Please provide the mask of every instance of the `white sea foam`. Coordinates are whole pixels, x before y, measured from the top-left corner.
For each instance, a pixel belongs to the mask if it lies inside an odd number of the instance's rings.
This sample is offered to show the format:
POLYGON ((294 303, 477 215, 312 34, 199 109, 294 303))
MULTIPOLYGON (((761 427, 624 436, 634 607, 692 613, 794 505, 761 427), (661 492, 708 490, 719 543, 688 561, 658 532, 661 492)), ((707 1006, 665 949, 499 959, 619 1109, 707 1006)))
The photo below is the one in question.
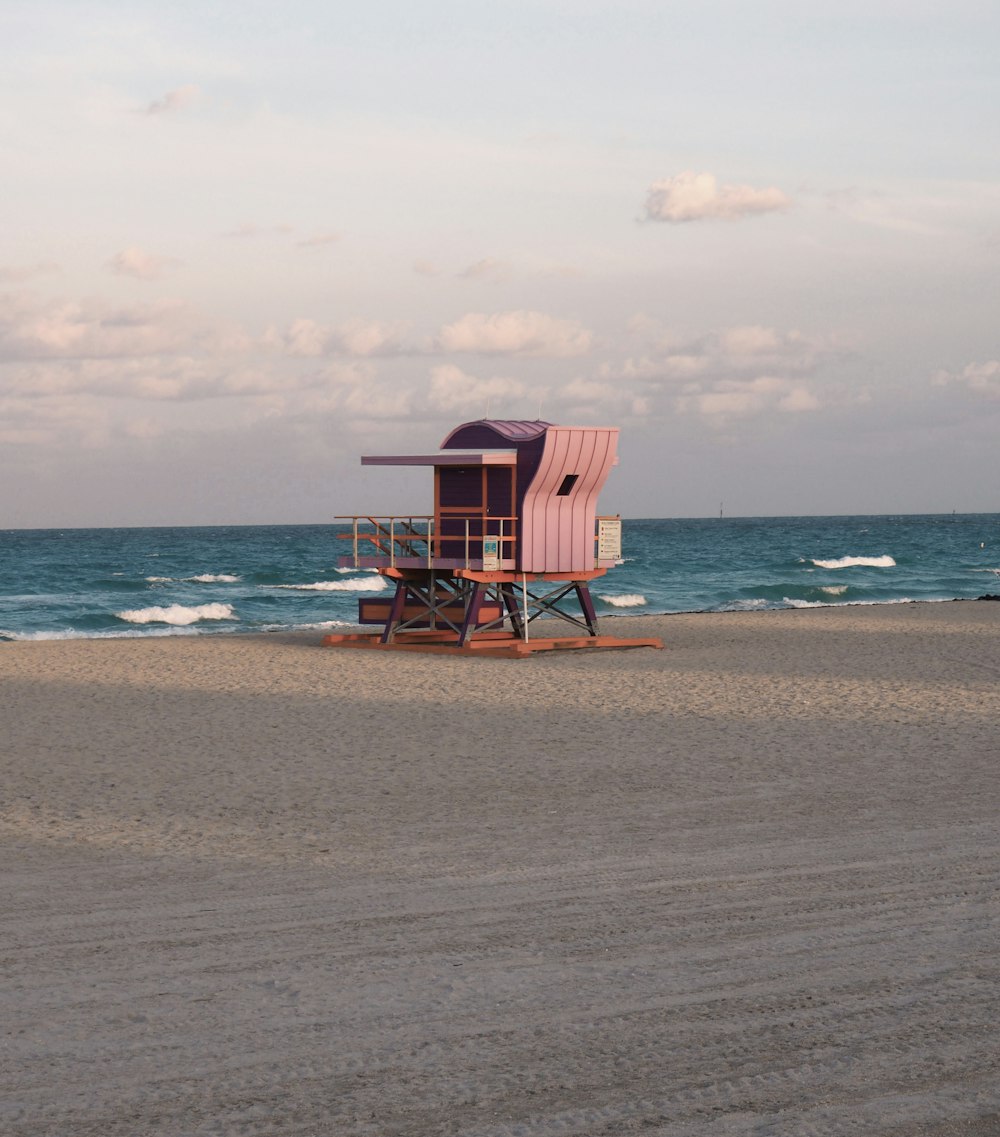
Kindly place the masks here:
POLYGON ((135 624, 163 623, 175 626, 186 626, 202 620, 227 620, 236 618, 232 606, 227 604, 213 603, 191 607, 174 604, 166 607, 154 606, 141 609, 125 610, 115 614, 119 619, 135 624))
POLYGON ((324 621, 297 623, 286 622, 261 624, 253 628, 254 633, 295 633, 309 631, 320 631, 341 628, 355 628, 359 627, 358 623, 342 620, 333 619, 324 621))
POLYGON ((812 563, 818 567, 828 569, 839 569, 851 567, 868 567, 885 568, 897 566, 895 560, 889 554, 877 557, 855 556, 845 556, 838 559, 827 560, 817 559, 812 559, 812 563))
POLYGON ((599 599, 608 604, 614 607, 635 607, 647 604, 647 600, 645 596, 638 594, 602 595, 599 594, 599 599))
POLYGON ((360 567, 356 568, 352 567, 339 567, 335 570, 341 574, 348 574, 354 572, 378 573, 378 568, 370 568, 360 567))
POLYGON ((847 591, 848 585, 839 585, 837 586, 825 586, 820 588, 820 591, 832 596, 838 596, 847 591))
MULTIPOLYGON (((832 606, 842 607, 855 606, 874 606, 904 604, 914 603, 913 598, 905 597, 892 599, 878 600, 847 601, 839 605, 834 605, 821 601, 808 601, 792 598, 783 598, 783 603, 790 608, 814 608, 832 606)), ((928 598, 924 598, 923 602, 939 602, 928 598)))
POLYGON ((190 583, 235 583, 242 580, 242 576, 231 574, 217 574, 206 573, 182 578, 176 578, 164 576, 148 576, 144 578, 147 583, 174 583, 180 580, 190 583))
POLYGON ((275 585, 271 587, 287 590, 316 591, 382 591, 388 587, 385 579, 381 576, 370 576, 363 578, 351 578, 340 581, 319 581, 307 584, 275 585))
POLYGON ((745 611, 752 611, 766 609, 770 602, 765 598, 748 598, 733 600, 726 603, 723 610, 736 612, 745 611))
POLYGON ((347 628, 358 627, 358 625, 349 621, 338 620, 334 620, 288 625, 283 626, 284 630, 296 631, 325 630, 339 628, 347 628))
POLYGON ((53 631, 17 632, 0 630, 0 640, 8 639, 15 641, 41 641, 116 638, 142 638, 197 634, 197 629, 191 628, 164 627, 162 628, 105 630, 101 631, 81 631, 72 629, 53 631))

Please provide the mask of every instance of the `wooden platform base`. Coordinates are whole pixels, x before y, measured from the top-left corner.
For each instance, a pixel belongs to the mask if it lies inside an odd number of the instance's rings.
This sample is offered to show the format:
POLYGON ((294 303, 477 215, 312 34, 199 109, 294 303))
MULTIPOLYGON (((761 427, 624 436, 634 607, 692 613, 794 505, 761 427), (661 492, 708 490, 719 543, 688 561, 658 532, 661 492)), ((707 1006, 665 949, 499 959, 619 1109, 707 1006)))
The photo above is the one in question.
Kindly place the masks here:
POLYGON ((324 646, 432 653, 444 655, 467 655, 506 658, 523 658, 543 651, 587 649, 620 649, 646 647, 663 649, 663 642, 657 638, 628 639, 610 636, 545 637, 524 641, 506 632, 482 633, 473 637, 463 646, 459 647, 452 632, 414 632, 398 634, 391 643, 381 643, 380 633, 362 633, 332 634, 325 636, 322 642, 324 646))

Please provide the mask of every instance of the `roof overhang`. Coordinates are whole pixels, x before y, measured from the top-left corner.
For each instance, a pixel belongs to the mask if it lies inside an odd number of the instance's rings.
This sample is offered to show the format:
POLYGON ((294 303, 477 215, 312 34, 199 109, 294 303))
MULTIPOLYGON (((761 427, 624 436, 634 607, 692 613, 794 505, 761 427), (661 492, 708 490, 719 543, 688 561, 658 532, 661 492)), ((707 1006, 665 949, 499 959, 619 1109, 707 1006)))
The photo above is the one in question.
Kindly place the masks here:
POLYGON ((517 455, 515 451, 487 453, 456 453, 425 455, 370 455, 361 457, 361 464, 367 466, 430 466, 434 467, 455 466, 479 466, 490 465, 511 466, 516 465, 517 455))

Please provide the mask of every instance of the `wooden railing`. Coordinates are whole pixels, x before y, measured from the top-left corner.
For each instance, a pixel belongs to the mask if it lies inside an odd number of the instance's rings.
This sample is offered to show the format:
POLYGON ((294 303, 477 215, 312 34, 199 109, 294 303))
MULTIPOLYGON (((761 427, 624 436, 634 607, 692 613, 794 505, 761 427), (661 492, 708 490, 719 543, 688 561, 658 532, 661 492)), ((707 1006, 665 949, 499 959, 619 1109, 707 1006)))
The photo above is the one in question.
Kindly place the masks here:
POLYGON ((351 532, 336 535, 352 542, 354 567, 360 567, 359 545, 366 542, 375 547, 391 568, 400 560, 419 561, 433 569, 435 560, 464 561, 466 568, 482 567, 484 539, 496 539, 499 563, 515 561, 516 555, 516 518, 470 513, 449 512, 441 518, 442 526, 447 526, 448 532, 435 531, 435 517, 427 515, 342 515, 335 517, 335 521, 351 523, 351 532))
MULTIPOLYGON (((435 517, 428 515, 340 515, 334 521, 350 523, 350 532, 337 534, 340 539, 351 540, 354 568, 362 567, 359 546, 366 543, 374 547, 385 564, 393 568, 401 559, 411 565, 417 561, 429 568, 442 561, 474 569, 483 569, 484 539, 497 540, 498 567, 514 565, 517 558, 517 518, 454 511, 446 513, 439 518, 440 526, 435 528, 435 517)), ((621 557, 621 518, 616 515, 596 517, 594 540, 594 567, 616 561, 621 557)))

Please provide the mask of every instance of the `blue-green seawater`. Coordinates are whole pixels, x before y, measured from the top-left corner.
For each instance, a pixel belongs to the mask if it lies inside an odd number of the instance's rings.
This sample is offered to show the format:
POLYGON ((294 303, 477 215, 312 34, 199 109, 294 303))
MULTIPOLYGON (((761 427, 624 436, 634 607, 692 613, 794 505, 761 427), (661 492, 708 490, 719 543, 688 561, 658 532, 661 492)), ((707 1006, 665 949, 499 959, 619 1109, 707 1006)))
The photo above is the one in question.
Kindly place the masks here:
MULTIPOLYGON (((338 568, 339 557, 349 549, 335 525, 0 530, 0 639, 54 638, 252 632, 347 626, 356 624, 358 598, 385 589, 385 582, 375 573, 338 568)), ((623 563, 592 585, 599 612, 603 616, 948 600, 1000 594, 1000 514, 625 520, 623 528, 623 563)))

